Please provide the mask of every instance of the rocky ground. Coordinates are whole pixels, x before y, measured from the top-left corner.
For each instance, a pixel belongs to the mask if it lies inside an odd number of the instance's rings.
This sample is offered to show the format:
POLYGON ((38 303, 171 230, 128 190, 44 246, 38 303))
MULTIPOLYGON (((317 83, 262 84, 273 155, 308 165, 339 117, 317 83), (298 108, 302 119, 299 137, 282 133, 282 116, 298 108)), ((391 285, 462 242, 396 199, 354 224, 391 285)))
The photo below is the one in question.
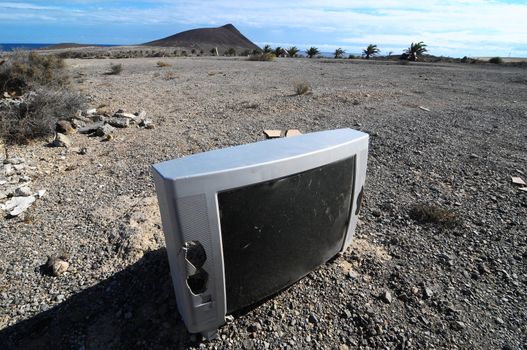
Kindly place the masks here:
POLYGON ((69 136, 71 148, 47 148, 45 139, 26 146, 8 147, 9 158, 24 158, 24 167, 9 164, 10 172, 34 192, 47 190, 27 211, 13 218, 0 217, 0 343, 3 349, 53 348, 60 349, 184 349, 188 348, 231 349, 336 349, 359 348, 416 349, 460 348, 527 349, 527 194, 511 183, 511 176, 527 177, 527 69, 486 65, 440 64, 405 64, 344 60, 279 59, 274 62, 250 62, 243 59, 202 58, 163 58, 161 68, 156 58, 111 60, 124 66, 121 75, 108 75, 110 60, 67 60, 76 87, 90 96, 90 107, 109 111, 146 112, 156 128, 140 128, 135 124, 114 131, 111 140, 77 133, 69 136), (371 143, 364 207, 352 248, 278 295, 235 315, 234 319, 220 329, 218 339, 208 342, 187 333, 177 311, 171 284, 150 164, 206 150, 261 140, 263 129, 300 129, 303 133, 343 127, 354 128, 369 132, 371 143), (312 86, 312 94, 294 96, 294 83, 306 81, 312 86), (57 272, 47 264, 49 255, 56 264, 57 272))

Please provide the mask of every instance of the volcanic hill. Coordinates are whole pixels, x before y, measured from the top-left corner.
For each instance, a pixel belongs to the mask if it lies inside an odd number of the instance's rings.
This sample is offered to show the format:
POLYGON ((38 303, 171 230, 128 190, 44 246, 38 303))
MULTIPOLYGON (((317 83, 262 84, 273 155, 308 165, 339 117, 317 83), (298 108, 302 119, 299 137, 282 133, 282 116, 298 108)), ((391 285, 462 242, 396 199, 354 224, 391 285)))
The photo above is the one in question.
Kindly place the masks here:
POLYGON ((147 46, 177 47, 188 48, 193 48, 203 50, 206 52, 210 51, 212 48, 217 47, 220 54, 230 48, 234 48, 238 52, 245 50, 250 50, 259 49, 259 47, 242 34, 231 23, 223 26, 215 28, 202 28, 189 30, 165 38, 141 44, 147 46))

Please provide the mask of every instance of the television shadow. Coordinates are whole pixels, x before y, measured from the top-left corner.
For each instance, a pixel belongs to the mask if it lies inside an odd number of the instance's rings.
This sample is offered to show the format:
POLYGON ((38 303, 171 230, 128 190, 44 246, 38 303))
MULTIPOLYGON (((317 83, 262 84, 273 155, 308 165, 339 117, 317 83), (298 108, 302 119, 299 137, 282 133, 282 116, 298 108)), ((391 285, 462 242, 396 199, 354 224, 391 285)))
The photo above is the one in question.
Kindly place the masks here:
POLYGON ((182 349, 190 345, 190 337, 178 312, 170 275, 165 248, 146 253, 141 260, 94 286, 81 291, 55 307, 0 331, 0 342, 2 349, 132 349, 182 349))

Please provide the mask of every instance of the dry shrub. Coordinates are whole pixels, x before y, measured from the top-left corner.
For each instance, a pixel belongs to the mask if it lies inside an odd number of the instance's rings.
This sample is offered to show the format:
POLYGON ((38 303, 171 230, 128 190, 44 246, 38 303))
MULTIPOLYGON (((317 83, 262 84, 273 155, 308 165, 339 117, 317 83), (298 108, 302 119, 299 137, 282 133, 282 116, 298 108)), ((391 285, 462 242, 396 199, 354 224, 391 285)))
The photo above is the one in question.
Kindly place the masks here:
POLYGON ((459 217, 454 213, 446 209, 439 207, 435 205, 420 203, 422 204, 416 204, 411 207, 409 214, 411 218, 420 223, 429 223, 438 225, 446 227, 454 227, 460 225, 461 221, 459 217))
POLYGON ((69 78, 64 69, 65 65, 63 59, 53 55, 40 55, 33 52, 21 51, 15 51, 6 56, 4 64, 0 65, 0 90, 20 95, 29 90, 35 86, 51 86, 60 87, 69 84, 69 78))
POLYGON ((300 82, 294 84, 294 88, 296 93, 296 95, 303 95, 309 93, 311 90, 311 85, 307 82, 300 82))
POLYGON ((53 133, 56 121, 60 119, 72 119, 78 110, 84 108, 85 100, 81 94, 64 89, 59 90, 40 87, 24 96, 24 99, 15 103, 4 101, 0 102, 0 136, 8 143, 27 143, 32 139, 47 136, 53 133))
POLYGON ((274 61, 276 57, 277 56, 273 53, 260 53, 262 54, 250 55, 248 58, 249 61, 274 61))
POLYGON ((111 64, 110 67, 110 71, 105 74, 109 75, 118 75, 122 72, 123 68, 122 64, 111 64))
POLYGON ((177 78, 177 76, 175 72, 171 71, 164 73, 163 79, 169 81, 167 80, 172 80, 177 78))
POLYGON ((170 67, 171 65, 170 63, 162 61, 158 61, 157 63, 157 67, 170 67))

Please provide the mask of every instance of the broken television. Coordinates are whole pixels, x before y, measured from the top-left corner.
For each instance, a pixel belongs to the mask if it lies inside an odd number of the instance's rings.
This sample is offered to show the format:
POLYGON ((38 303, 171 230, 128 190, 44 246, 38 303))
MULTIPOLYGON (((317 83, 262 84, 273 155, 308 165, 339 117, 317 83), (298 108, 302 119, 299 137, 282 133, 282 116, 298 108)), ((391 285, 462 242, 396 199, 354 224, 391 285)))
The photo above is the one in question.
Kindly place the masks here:
POLYGON ((211 339, 220 326, 224 324, 226 315, 254 304, 288 287, 349 246, 356 226, 366 173, 369 135, 352 129, 338 129, 312 133, 294 137, 274 139, 201 153, 153 165, 153 172, 161 214, 169 263, 179 311, 189 332, 202 334, 211 339))

